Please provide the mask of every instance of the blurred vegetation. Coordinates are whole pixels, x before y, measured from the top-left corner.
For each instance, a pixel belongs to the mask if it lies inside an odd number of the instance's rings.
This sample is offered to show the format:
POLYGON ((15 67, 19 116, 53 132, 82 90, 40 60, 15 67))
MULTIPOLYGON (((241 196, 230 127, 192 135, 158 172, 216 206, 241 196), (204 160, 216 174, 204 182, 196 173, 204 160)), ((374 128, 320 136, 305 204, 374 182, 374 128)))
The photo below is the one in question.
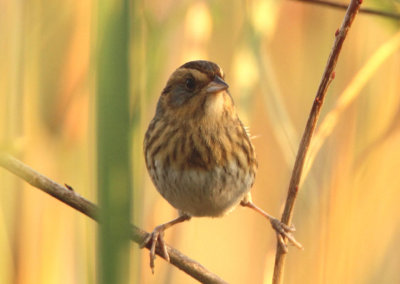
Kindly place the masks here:
MULTIPOLYGON (((157 99, 170 73, 186 61, 200 58, 215 61, 223 68, 242 119, 251 129, 259 161, 259 172, 252 192, 256 203, 273 215, 280 216, 299 139, 302 132, 337 29, 345 12, 296 2, 271 0, 227 1, 171 1, 132 1, 130 10, 129 67, 128 77, 130 82, 129 117, 131 152, 133 193, 132 197, 134 222, 148 231, 178 214, 156 191, 146 172, 143 161, 142 144, 144 132, 154 113, 157 99)), ((296 237, 305 247, 304 252, 291 248, 285 269, 285 283, 400 283, 400 249, 400 222, 398 218, 400 198, 400 81, 399 25, 395 21, 359 14, 345 43, 320 119, 312 159, 295 207, 294 222, 297 228, 296 237)), ((96 78, 111 78, 117 75, 113 69, 98 77, 96 65, 99 48, 99 8, 97 1, 6 1, 0 1, 0 149, 12 153, 37 170, 60 183, 68 183, 81 195, 98 203, 97 183, 96 131, 96 78)), ((0 283, 97 283, 97 226, 90 219, 0 170, 0 283)), ((231 283, 269 283, 272 273, 275 249, 275 235, 266 221, 249 210, 239 208, 227 216, 219 219, 199 218, 166 231, 166 241, 231 283)), ((130 244, 130 283, 194 283, 190 277, 157 257, 155 276, 148 267, 148 252, 130 244)), ((376 0, 370 5, 377 9, 399 9, 398 2, 376 0)), ((123 54, 104 54, 104 60, 125 58, 123 54)), ((111 99, 119 100, 124 96, 119 93, 111 99)))

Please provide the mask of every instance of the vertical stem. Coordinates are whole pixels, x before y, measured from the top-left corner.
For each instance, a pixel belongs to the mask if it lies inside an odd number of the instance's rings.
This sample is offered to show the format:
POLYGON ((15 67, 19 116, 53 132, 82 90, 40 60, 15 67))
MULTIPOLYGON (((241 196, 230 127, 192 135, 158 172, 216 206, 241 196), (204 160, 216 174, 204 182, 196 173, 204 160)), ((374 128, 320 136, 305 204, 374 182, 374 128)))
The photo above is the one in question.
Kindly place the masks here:
MULTIPOLYGON (((335 34, 336 37, 326 66, 308 119, 298 151, 289 186, 287 199, 281 221, 290 226, 293 214, 294 205, 297 195, 305 160, 307 155, 311 139, 315 129, 322 105, 323 104, 328 87, 334 77, 334 70, 344 41, 347 35, 349 29, 361 5, 361 0, 351 0, 341 26, 335 34)), ((275 265, 273 279, 273 284, 278 284, 283 282, 283 273, 286 253, 278 243, 275 261, 275 265)))
POLYGON ((130 245, 129 240, 130 234, 131 194, 130 130, 129 105, 129 0, 98 0, 98 37, 96 42, 98 51, 97 56, 97 84, 96 110, 97 130, 97 176, 100 211, 98 270, 98 279, 100 283, 128 283, 130 263, 129 259, 130 245))

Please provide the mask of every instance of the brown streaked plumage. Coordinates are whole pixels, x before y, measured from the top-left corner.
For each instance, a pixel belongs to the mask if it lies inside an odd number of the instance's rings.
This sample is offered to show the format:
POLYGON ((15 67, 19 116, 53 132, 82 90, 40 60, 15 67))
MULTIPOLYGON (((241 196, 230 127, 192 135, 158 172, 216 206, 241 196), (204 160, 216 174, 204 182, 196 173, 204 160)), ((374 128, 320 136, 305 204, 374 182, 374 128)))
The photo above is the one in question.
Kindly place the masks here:
POLYGON ((255 209, 269 219, 274 228, 278 233, 280 243, 284 245, 282 235, 299 246, 290 234, 292 230, 254 205, 251 200, 250 189, 254 183, 257 167, 257 162, 253 145, 237 114, 233 100, 228 90, 228 86, 224 81, 224 74, 221 68, 213 62, 199 60, 189 62, 178 68, 170 77, 159 99, 155 115, 149 126, 144 139, 144 149, 146 165, 155 187, 168 202, 179 211, 179 217, 167 223, 156 227, 145 243, 152 242, 152 248, 150 252, 150 266, 154 270, 155 246, 158 240, 163 250, 164 257, 169 260, 162 236, 165 229, 177 223, 188 220, 192 217, 215 217, 222 216, 232 210, 239 204, 255 209))

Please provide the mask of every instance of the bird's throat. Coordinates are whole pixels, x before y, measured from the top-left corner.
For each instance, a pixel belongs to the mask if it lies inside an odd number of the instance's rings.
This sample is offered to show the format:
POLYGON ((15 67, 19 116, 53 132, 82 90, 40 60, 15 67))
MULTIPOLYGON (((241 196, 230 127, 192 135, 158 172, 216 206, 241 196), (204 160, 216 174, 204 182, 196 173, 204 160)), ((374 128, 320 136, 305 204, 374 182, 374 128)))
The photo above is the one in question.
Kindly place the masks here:
POLYGON ((207 119, 220 119, 221 117, 222 116, 226 114, 226 110, 230 110, 233 107, 229 96, 226 92, 218 92, 220 93, 213 94, 208 97, 205 106, 205 114, 207 119))

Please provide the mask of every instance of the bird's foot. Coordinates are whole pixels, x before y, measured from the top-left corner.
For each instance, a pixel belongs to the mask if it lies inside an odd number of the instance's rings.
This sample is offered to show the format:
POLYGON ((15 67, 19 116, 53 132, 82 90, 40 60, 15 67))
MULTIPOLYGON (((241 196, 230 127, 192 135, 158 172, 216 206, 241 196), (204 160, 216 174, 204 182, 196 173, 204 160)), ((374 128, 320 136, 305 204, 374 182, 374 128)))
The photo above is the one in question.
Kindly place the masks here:
POLYGON ((289 242, 298 248, 303 250, 303 246, 294 238, 292 234, 295 230, 294 226, 289 226, 283 223, 276 218, 270 215, 266 212, 254 204, 251 200, 251 195, 249 194, 242 200, 240 204, 245 207, 249 207, 262 215, 267 218, 270 222, 277 235, 277 239, 279 244, 282 249, 286 252, 288 251, 286 242, 284 238, 287 238, 289 242))
POLYGON ((142 248, 148 245, 150 245, 150 267, 152 271, 153 275, 154 273, 154 269, 155 265, 154 263, 156 256, 156 251, 157 241, 160 249, 161 255, 165 260, 169 262, 170 260, 166 245, 163 238, 165 227, 164 225, 161 225, 156 227, 155 228, 152 233, 148 234, 147 236, 143 242, 140 247, 142 248))
POLYGON ((165 230, 174 225, 191 219, 192 218, 188 215, 183 212, 180 216, 168 222, 158 226, 154 229, 152 233, 148 234, 147 236, 141 245, 141 248, 149 246, 150 252, 150 265, 153 275, 154 273, 154 266, 155 268, 154 261, 156 256, 156 252, 157 242, 159 245, 159 250, 158 254, 164 258, 168 263, 170 260, 166 245, 163 238, 164 232, 165 230))
POLYGON ((288 251, 287 245, 285 241, 284 242, 284 237, 286 237, 290 243, 300 249, 303 249, 303 246, 296 240, 292 234, 295 230, 294 226, 289 226, 283 223, 279 220, 273 217, 269 217, 270 222, 277 235, 278 242, 282 249, 286 252, 288 251))

